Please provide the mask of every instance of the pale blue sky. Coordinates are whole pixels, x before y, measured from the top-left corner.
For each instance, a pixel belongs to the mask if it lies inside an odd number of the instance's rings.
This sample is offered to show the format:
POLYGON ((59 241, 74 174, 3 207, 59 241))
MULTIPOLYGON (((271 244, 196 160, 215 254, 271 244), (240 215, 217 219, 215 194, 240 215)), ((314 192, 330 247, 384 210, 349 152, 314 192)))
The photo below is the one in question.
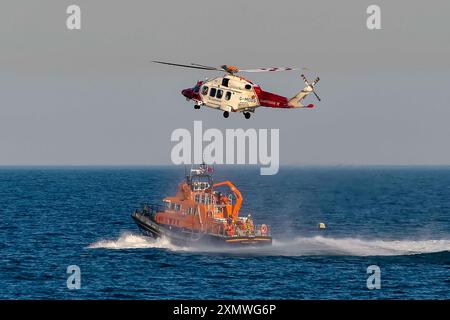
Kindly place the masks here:
MULTIPOLYGON (((170 164, 170 133, 177 128, 193 128, 193 120, 202 120, 205 128, 280 128, 280 162, 290 164, 450 164, 450 150, 448 142, 450 135, 450 78, 450 23, 448 19, 450 4, 445 1, 342 1, 334 3, 327 1, 126 1, 6 1, 0 5, 0 165, 48 164, 170 164), (154 59, 211 65, 234 64, 246 68, 265 66, 306 66, 313 70, 309 77, 319 75, 322 79, 316 90, 324 100, 313 110, 283 110, 259 109, 250 121, 237 114, 225 120, 219 112, 212 110, 196 111, 180 94, 181 89, 191 86, 196 80, 217 75, 195 70, 172 68, 149 63, 154 59), (82 8, 82 31, 68 31, 65 26, 66 6, 77 3, 82 8), (382 8, 382 31, 369 31, 366 27, 366 7, 374 2, 382 8)), ((267 90, 291 97, 302 87, 298 72, 255 75, 250 78, 267 90)))

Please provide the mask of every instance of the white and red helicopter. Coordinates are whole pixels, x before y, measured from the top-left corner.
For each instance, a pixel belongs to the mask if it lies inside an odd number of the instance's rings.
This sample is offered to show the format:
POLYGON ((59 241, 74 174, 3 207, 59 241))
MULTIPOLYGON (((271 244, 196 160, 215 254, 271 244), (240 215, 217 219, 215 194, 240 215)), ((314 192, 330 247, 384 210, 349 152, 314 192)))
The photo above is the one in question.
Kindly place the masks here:
POLYGON ((259 107, 266 107, 286 109, 295 108, 314 108, 313 104, 302 105, 302 100, 312 92, 320 102, 321 100, 314 90, 315 86, 319 81, 318 77, 314 81, 310 83, 303 74, 301 76, 306 85, 303 89, 290 99, 289 98, 262 90, 260 86, 256 85, 246 78, 236 75, 239 72, 270 72, 300 70, 307 70, 304 68, 296 68, 282 67, 251 69, 241 70, 234 66, 230 66, 224 65, 220 67, 212 67, 193 63, 189 65, 160 61, 152 61, 152 62, 166 65, 214 71, 226 71, 225 75, 211 79, 207 79, 203 81, 198 81, 194 87, 185 89, 180 93, 188 100, 194 100, 194 109, 199 109, 204 106, 223 111, 223 116, 228 119, 230 112, 242 112, 247 120, 250 118, 252 112, 259 107))

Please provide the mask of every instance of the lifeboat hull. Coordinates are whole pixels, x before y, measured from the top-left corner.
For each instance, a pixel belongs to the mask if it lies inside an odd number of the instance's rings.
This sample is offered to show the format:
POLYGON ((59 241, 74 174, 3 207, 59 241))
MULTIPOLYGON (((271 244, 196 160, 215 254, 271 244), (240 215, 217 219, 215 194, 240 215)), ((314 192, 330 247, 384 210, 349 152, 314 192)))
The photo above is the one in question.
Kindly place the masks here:
POLYGON ((173 244, 181 246, 207 246, 209 245, 234 247, 239 246, 257 246, 272 245, 272 237, 268 236, 227 236, 198 232, 192 232, 192 230, 178 228, 171 226, 160 225, 149 216, 135 211, 131 216, 143 234, 147 236, 155 238, 164 237, 168 239, 173 244))

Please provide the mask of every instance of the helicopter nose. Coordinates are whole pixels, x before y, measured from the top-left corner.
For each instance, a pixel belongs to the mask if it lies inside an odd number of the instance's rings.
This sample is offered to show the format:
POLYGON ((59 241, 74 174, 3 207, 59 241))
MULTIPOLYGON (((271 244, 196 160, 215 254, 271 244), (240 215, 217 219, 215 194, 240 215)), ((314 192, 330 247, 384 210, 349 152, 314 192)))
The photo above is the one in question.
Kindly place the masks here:
POLYGON ((191 89, 185 89, 181 91, 182 95, 186 97, 187 98, 191 99, 193 95, 193 90, 191 89))

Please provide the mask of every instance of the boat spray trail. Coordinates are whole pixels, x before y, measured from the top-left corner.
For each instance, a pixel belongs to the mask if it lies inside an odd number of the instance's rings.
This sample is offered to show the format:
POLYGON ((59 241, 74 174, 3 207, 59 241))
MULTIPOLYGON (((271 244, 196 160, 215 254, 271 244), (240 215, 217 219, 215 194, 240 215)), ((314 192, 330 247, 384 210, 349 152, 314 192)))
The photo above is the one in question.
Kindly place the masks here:
POLYGON ((366 256, 397 256, 429 253, 450 251, 450 239, 434 240, 392 240, 374 239, 370 240, 355 238, 333 238, 320 236, 310 237, 297 237, 292 240, 274 240, 272 247, 251 247, 231 248, 210 246, 194 247, 182 247, 174 245, 166 238, 161 238, 155 239, 128 232, 123 232, 116 240, 99 240, 89 245, 88 248, 93 249, 163 249, 175 252, 188 252, 202 254, 224 254, 258 256, 298 256, 331 255, 366 256))
POLYGON ((152 239, 148 237, 139 234, 135 234, 130 232, 124 232, 116 239, 105 239, 97 241, 89 245, 87 248, 92 249, 114 249, 118 250, 125 249, 147 249, 151 248, 175 250, 182 250, 183 248, 171 244, 169 240, 165 238, 152 239))

